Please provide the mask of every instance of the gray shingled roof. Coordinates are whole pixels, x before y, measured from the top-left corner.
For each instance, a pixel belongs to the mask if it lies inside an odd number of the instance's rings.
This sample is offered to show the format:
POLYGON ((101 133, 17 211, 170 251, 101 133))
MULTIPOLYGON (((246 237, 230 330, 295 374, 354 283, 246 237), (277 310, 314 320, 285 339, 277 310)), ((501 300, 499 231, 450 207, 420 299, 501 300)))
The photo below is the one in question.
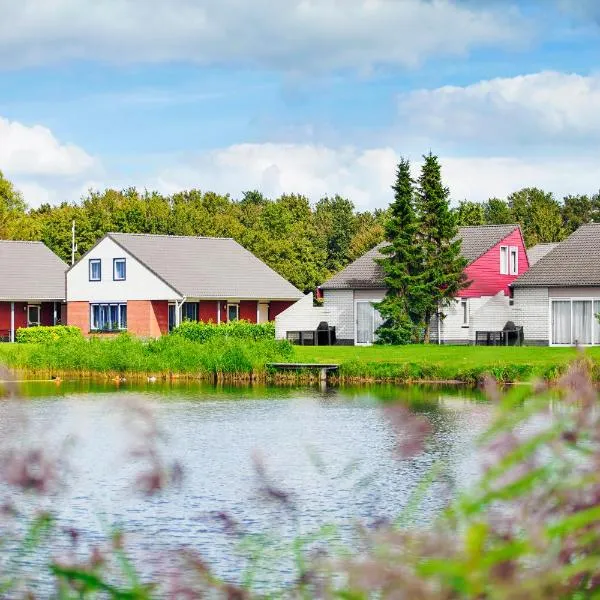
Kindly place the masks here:
POLYGON ((586 224, 581 227, 542 258, 513 283, 513 287, 539 287, 600 286, 600 224, 586 224))
POLYGON ((62 260, 41 242, 0 240, 0 300, 7 301, 37 300, 60 301, 65 300, 65 273, 67 266, 62 260))
POLYGON ((530 267, 537 263, 542 258, 557 247, 558 243, 542 243, 544 244, 539 244, 527 250, 527 253, 530 267))
POLYGON ((299 290, 234 240, 230 238, 193 237, 139 234, 109 233, 109 237, 144 264, 169 285, 185 297, 218 299, 222 298, 295 300, 304 296, 299 290))
MULTIPOLYGON (((379 250, 386 242, 380 244, 359 258, 321 285, 321 289, 383 289, 385 286, 383 270, 374 260, 381 257, 379 250)), ((475 226, 459 228, 459 233, 457 237, 462 239, 461 254, 471 263, 476 260, 518 228, 518 225, 512 224, 510 225, 475 226)))

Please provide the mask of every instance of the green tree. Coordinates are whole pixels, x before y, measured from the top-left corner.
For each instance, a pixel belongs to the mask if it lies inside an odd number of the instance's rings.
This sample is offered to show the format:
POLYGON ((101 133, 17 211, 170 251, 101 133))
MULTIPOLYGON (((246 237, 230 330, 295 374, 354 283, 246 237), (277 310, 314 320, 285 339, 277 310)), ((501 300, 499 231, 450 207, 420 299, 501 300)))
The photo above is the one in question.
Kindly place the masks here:
POLYGON ((477 226, 485 224, 485 214, 484 207, 481 203, 464 200, 460 202, 458 207, 455 212, 458 226, 477 226))
POLYGON ((410 162, 402 158, 397 168, 396 180, 393 186, 394 198, 389 211, 389 218, 385 227, 385 238, 386 242, 380 250, 384 257, 378 261, 384 271, 387 290, 384 300, 375 306, 385 321, 377 331, 381 343, 406 344, 415 340, 415 322, 419 322, 419 316, 413 313, 412 307, 421 303, 416 299, 420 291, 419 278, 422 259, 420 242, 418 238, 418 225, 414 209, 414 182, 410 173, 410 162))
POLYGON ((337 195, 333 198, 325 197, 318 201, 315 208, 315 225, 317 229, 317 235, 327 255, 325 264, 325 268, 331 273, 337 272, 349 262, 351 243, 357 228, 357 222, 354 205, 351 201, 337 195))
POLYGON ((418 183, 416 198, 416 208, 419 225, 419 234, 423 256, 423 269, 419 276, 419 294, 413 302, 412 310, 419 315, 425 344, 430 342, 430 330, 432 318, 453 302, 461 290, 468 285, 464 272, 467 262, 461 255, 461 241, 457 238, 458 230, 456 218, 449 205, 450 190, 443 185, 440 165, 437 157, 431 153, 425 156, 418 183))
POLYGON ((26 213, 27 207, 20 192, 14 186, 9 180, 4 177, 2 171, 0 171, 0 239, 12 239, 21 227, 17 226, 22 223, 26 213))
POLYGON ((566 234, 571 234, 582 225, 593 222, 600 222, 600 193, 591 197, 587 195, 569 195, 564 198, 561 211, 563 224, 566 234))
POLYGON ((525 188, 510 195, 507 201, 517 222, 521 224, 526 245, 530 247, 540 243, 558 242, 565 238, 565 232, 560 204, 556 201, 552 194, 537 188, 525 188))
POLYGON ((484 223, 490 225, 511 224, 515 222, 515 218, 508 203, 504 200, 496 198, 491 198, 483 205, 484 215, 484 223))

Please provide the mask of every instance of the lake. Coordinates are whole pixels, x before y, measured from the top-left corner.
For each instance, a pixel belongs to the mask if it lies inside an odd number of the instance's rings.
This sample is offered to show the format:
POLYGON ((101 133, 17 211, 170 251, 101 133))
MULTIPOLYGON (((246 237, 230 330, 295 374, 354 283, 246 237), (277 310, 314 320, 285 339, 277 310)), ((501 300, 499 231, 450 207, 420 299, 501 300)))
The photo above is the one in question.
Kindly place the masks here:
MULTIPOLYGON (((490 422, 493 408, 475 391, 464 388, 376 386, 357 388, 214 387, 194 383, 171 385, 161 383, 141 385, 79 382, 30 382, 21 386, 24 401, 0 403, 0 432, 4 446, 42 447, 61 460, 62 486, 47 497, 35 497, 3 488, 4 496, 30 514, 40 506, 56 511, 61 526, 78 530, 82 549, 104 542, 110 525, 119 525, 146 575, 168 568, 170 552, 185 547, 198 551, 224 578, 238 580, 246 560, 239 550, 240 539, 224 530, 224 515, 235 521, 241 531, 273 535, 270 543, 284 545, 301 533, 314 532, 327 523, 337 527, 335 538, 351 544, 358 523, 369 526, 398 517, 422 479, 438 464, 441 469, 419 503, 413 520, 426 525, 454 495, 475 479, 480 466, 475 448, 476 438, 490 422), (131 456, 133 448, 147 446, 148 435, 138 433, 147 409, 162 436, 158 445, 164 464, 176 461, 184 467, 182 481, 151 497, 135 490, 135 479, 144 468, 143 458, 131 456), (423 451, 410 459, 400 459, 397 454, 398 426, 390 416, 398 403, 428 420, 433 431, 423 451), (288 503, 261 494, 261 482, 252 459, 260 456, 272 486, 289 494, 288 503)), ((290 570, 287 559, 277 560, 277 569, 290 570)), ((68 550, 66 536, 63 547, 53 547, 54 553, 68 550)))

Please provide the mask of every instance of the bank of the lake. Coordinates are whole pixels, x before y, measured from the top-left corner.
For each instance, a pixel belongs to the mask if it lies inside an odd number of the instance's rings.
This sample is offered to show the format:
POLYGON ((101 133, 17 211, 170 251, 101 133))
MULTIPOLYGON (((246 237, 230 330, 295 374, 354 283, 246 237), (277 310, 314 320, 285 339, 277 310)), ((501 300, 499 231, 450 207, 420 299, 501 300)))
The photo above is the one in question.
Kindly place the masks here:
MULTIPOLYGON (((103 378, 143 378, 172 379, 183 378, 232 382, 309 383, 318 381, 318 371, 283 372, 269 367, 269 363, 288 362, 338 364, 339 368, 330 379, 337 383, 357 383, 455 381, 476 385, 487 373, 506 383, 528 381, 534 376, 552 381, 557 379, 578 353, 575 348, 520 347, 408 346, 338 347, 292 347, 286 342, 271 340, 215 340, 199 343, 171 335, 148 343, 125 335, 110 339, 76 339, 46 344, 0 344, 0 361, 24 377, 103 378)), ((593 363, 594 378, 600 381, 600 348, 591 348, 585 353, 593 363)))

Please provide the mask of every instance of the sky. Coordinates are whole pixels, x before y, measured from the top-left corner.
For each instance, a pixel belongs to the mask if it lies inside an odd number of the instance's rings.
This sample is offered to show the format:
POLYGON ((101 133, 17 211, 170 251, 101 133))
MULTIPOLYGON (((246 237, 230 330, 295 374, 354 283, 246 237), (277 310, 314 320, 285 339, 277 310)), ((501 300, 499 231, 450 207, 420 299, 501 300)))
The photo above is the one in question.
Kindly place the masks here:
POLYGON ((525 186, 539 186, 557 195, 598 192, 600 181, 600 0, 239 0, 0 0, 0 170, 18 186, 30 206, 79 200, 90 189, 135 187, 169 193, 192 188, 240 196, 244 190, 258 190, 272 198, 284 193, 303 193, 313 201, 334 193, 350 198, 361 211, 389 205, 396 163, 401 156, 411 159, 416 174, 424 153, 438 154, 453 202, 503 197, 525 186))

